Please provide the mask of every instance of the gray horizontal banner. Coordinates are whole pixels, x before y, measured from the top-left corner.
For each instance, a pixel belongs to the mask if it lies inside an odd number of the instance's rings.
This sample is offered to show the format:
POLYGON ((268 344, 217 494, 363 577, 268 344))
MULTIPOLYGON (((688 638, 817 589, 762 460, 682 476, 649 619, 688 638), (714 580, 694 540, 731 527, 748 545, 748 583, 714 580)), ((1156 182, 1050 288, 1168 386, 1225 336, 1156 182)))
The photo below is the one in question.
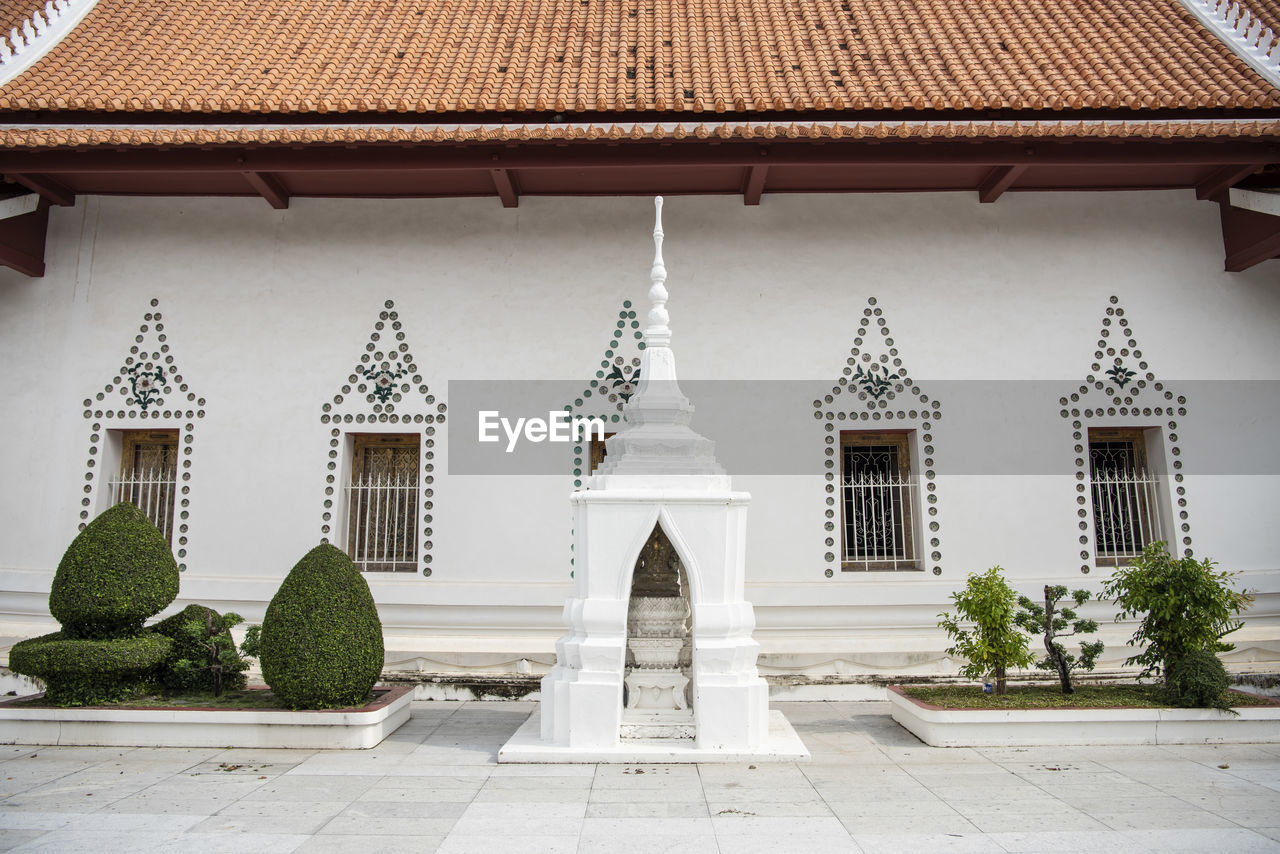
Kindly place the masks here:
MULTIPOLYGON (((1084 385, 1063 381, 859 381, 855 376, 842 385, 819 381, 681 381, 681 388, 694 406, 693 429, 716 442, 718 459, 728 473, 746 475, 815 475, 826 471, 827 448, 838 448, 842 432, 909 433, 913 468, 928 467, 940 475, 1059 475, 1077 472, 1092 430, 1142 430, 1152 467, 1192 475, 1280 475, 1276 433, 1280 420, 1280 380, 1129 381, 1126 387, 1084 385)), ((448 385, 447 449, 451 475, 589 475, 591 462, 590 437, 625 430, 625 415, 618 407, 634 389, 625 376, 599 379, 593 388, 580 381, 451 381, 448 385)))

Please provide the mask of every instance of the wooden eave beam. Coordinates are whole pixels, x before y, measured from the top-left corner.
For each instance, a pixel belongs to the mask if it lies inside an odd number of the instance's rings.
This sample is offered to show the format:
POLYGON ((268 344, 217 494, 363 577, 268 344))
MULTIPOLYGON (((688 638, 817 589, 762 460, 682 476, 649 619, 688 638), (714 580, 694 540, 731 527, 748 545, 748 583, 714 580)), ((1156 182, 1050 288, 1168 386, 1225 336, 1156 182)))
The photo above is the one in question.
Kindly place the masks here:
POLYGON ((769 169, 769 165, 757 164, 748 168, 748 172, 743 192, 744 205, 751 206, 759 205, 769 169))
POLYGON ((1214 199, 1219 204, 1225 254, 1224 269, 1229 272, 1242 272, 1266 260, 1280 256, 1280 217, 1232 206, 1226 193, 1222 193, 1214 199))
POLYGON ((1196 185, 1196 193, 1197 199, 1202 200, 1212 199, 1229 189, 1237 183, 1267 165, 1267 161, 1261 161, 1242 165, 1238 164, 1224 166, 1214 171, 1196 185))
MULTIPOLYGON (((733 166, 742 168, 760 165, 760 144, 726 142, 716 145, 678 144, 663 146, 641 143, 614 146, 591 143, 564 146, 532 145, 511 149, 488 146, 354 146, 347 148, 228 147, 214 150, 138 148, 107 150, 15 152, 0 153, 0 172, 14 176, 86 173, 159 172, 245 172, 266 173, 343 171, 424 172, 475 169, 566 169, 733 166)), ((910 142, 828 142, 820 146, 802 142, 772 143, 768 148, 770 165, 821 167, 859 164, 892 166, 945 165, 1011 167, 1033 163, 1040 165, 1224 166, 1258 162, 1280 162, 1280 154, 1268 150, 1267 140, 1198 143, 1194 141, 1150 142, 1145 140, 1131 143, 1037 143, 1033 153, 1025 144, 1004 142, 922 145, 910 142)))
POLYGON ((11 268, 30 277, 42 277, 46 271, 44 257, 48 223, 50 202, 42 197, 36 210, 31 213, 0 220, 0 264, 11 268))
POLYGON ((46 199, 52 204, 60 206, 75 206, 75 193, 62 183, 47 176, 38 174, 14 174, 4 176, 9 180, 19 184, 46 199))
POLYGON ((519 201, 518 192, 512 177, 507 169, 501 168, 494 168, 489 170, 495 189, 501 200, 504 208, 518 208, 519 201))
POLYGON ((1014 184, 1029 167, 1025 164, 996 166, 991 171, 977 188, 980 203, 994 203, 1014 184))
POLYGON ((273 174, 260 171, 243 171, 242 173, 247 183, 275 209, 285 209, 289 207, 290 194, 280 180, 273 174))

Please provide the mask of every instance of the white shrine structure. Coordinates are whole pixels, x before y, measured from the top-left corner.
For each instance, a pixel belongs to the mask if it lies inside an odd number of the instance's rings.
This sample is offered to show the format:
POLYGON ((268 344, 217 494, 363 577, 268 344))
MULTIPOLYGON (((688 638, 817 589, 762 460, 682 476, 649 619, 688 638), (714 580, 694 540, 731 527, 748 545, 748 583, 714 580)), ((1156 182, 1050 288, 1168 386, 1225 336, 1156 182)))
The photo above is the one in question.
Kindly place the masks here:
POLYGON ((541 707, 500 751, 499 762, 693 762, 807 758, 809 753, 781 712, 768 710, 768 687, 757 671, 754 609, 745 596, 746 515, 750 494, 732 489, 731 479, 715 459, 714 443, 690 429, 693 406, 680 390, 671 342, 662 247, 662 198, 657 197, 649 311, 637 390, 624 409, 627 427, 607 440, 605 463, 571 496, 575 525, 575 591, 563 610, 568 633, 556 643, 557 662, 541 683, 541 707))

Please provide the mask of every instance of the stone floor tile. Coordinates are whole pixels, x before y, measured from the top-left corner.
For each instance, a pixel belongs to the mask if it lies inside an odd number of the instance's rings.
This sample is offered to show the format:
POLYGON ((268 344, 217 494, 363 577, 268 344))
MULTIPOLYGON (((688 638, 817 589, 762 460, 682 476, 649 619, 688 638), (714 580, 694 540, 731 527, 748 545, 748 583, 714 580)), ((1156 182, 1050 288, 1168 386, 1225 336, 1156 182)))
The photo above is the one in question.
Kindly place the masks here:
POLYGON ((496 803, 511 804, 534 804, 538 803, 555 804, 589 802, 590 790, 584 789, 570 789, 510 788, 490 788, 486 787, 475 795, 472 804, 492 804, 496 803))
POLYGON ((1138 841, 1120 831, 1024 831, 988 832, 987 837, 1011 854, 1112 854, 1128 854, 1132 852, 1149 850, 1138 841))
POLYGON ((182 833, 208 818, 202 815, 167 814, 163 815, 140 813, 109 813, 100 812, 76 818, 64 825, 60 830, 72 832, 83 831, 109 833, 150 833, 171 834, 182 833))
POLYGON ((654 835, 687 837, 702 836, 716 836, 716 831, 712 818, 705 816, 696 817, 645 817, 583 818, 580 830, 581 835, 593 837, 612 836, 617 839, 642 837, 654 835))
POLYGON ((838 819, 833 816, 805 818, 801 821, 788 817, 715 817, 711 819, 717 837, 721 840, 722 846, 727 844, 726 839, 752 835, 775 836, 830 836, 841 837, 847 833, 838 819))
POLYGON ((263 782, 245 795, 247 800, 317 801, 355 799, 379 783, 382 777, 358 775, 336 776, 303 776, 288 775, 263 782))
POLYGON ((808 802, 794 802, 786 800, 759 800, 735 802, 715 801, 709 795, 704 811, 715 817, 742 816, 765 817, 806 817, 831 816, 835 813, 826 802, 820 800, 808 802))
MULTIPOLYGON (((684 837, 663 835, 638 838, 620 839, 609 835, 595 836, 584 836, 579 841, 576 854, 720 854, 723 850, 712 836, 684 837)), ((734 854, 749 854, 757 849, 775 854, 786 850, 774 841, 767 849, 734 848, 734 854)))
POLYGON ((311 837, 295 850, 294 854, 433 854, 444 840, 444 836, 423 836, 405 837, 393 835, 368 835, 358 838, 343 836, 321 836, 311 837))
POLYGON ((592 801, 586 805, 585 817, 596 818, 661 817, 705 817, 709 815, 709 807, 704 801, 695 801, 609 802, 592 801))
POLYGON ((967 820, 984 833, 1015 832, 1034 826, 1038 830, 1049 832, 1067 832, 1088 831, 1105 832, 1111 828, 1083 812, 1067 810, 1038 810, 1033 812, 1021 811, 1013 811, 1001 813, 962 813, 967 820))
POLYGON ((225 806, 216 813, 221 817, 259 817, 263 818, 284 817, 329 819, 351 806, 350 802, 344 800, 322 801, 247 801, 241 800, 225 806))
POLYGON ((451 835, 443 841, 437 850, 438 854, 499 854, 574 854, 578 851, 579 835, 526 837, 494 835, 451 835))
POLYGON ((1125 835, 1139 844, 1157 851, 1205 851, 1228 852, 1235 854, 1251 854, 1255 852, 1280 852, 1280 842, 1249 830, 1248 829, 1182 829, 1176 830, 1156 829, 1127 831, 1125 835))
POLYGON ((588 798, 589 803, 641 803, 666 802, 705 803, 705 797, 700 787, 629 789, 622 787, 593 787, 588 798))
POLYGON ((1088 811, 1092 817, 1108 827, 1117 830, 1200 829, 1223 828, 1232 828, 1239 829, 1239 825, 1220 816, 1188 806, 1184 810, 1172 811, 1139 811, 1119 813, 1109 813, 1101 811, 1088 811))
POLYGON ((24 844, 33 841, 48 831, 41 830, 21 830, 5 829, 0 834, 0 852, 7 852, 24 844))
POLYGON ((244 854, 249 851, 255 854, 290 854, 311 837, 297 834, 232 833, 226 834, 196 833, 189 831, 184 834, 164 839, 149 849, 138 848, 133 850, 147 854, 223 854, 244 854))
MULTIPOLYGON (((1280 825, 1274 824, 1270 826, 1250 827, 1254 832, 1267 837, 1273 840, 1280 841, 1280 825)), ((1280 821, 1280 817, 1272 816, 1270 821, 1275 822, 1280 821)))
POLYGON ((956 852, 964 854, 1003 854, 1004 850, 993 840, 979 833, 945 833, 889 834, 866 833, 853 835, 853 841, 867 854, 902 854, 906 852, 956 852))
POLYGON ((496 766, 491 777, 583 777, 595 779, 596 773, 596 765, 585 764, 574 764, 553 765, 545 764, 508 764, 496 766))
POLYGON ((955 816, 961 813, 953 806, 939 799, 925 800, 905 800, 900 799, 880 801, 825 801, 832 814, 839 818, 899 817, 903 819, 928 816, 955 816))
MULTIPOLYGON (((418 786, 408 787, 396 785, 379 784, 355 799, 357 803, 407 804, 450 803, 466 804, 473 801, 480 787, 434 787, 418 786)), ((436 778, 418 778, 424 780, 431 780, 436 778)))
POLYGON ((390 815, 384 814, 376 817, 352 816, 341 814, 330 819, 317 831, 317 835, 344 835, 353 836, 394 834, 404 836, 447 836, 459 820, 451 818, 417 818, 400 814, 390 815))
POLYGON ((891 828, 901 828, 915 834, 975 834, 980 830, 973 822, 957 814, 950 815, 923 815, 904 817, 895 817, 875 816, 853 817, 841 816, 840 821, 847 833, 856 838, 863 834, 880 834, 891 828))
POLYGON ((193 833, 213 834, 218 833, 247 833, 313 835, 332 819, 332 815, 285 815, 261 816, 220 813, 200 822, 189 829, 193 833))
POLYGON ((40 852, 44 854, 67 854, 71 852, 92 852, 96 854, 134 854, 138 852, 152 852, 160 850, 175 838, 174 834, 156 833, 77 831, 54 830, 49 832, 14 848, 13 852, 40 852))
POLYGON ((581 815, 542 815, 535 813, 527 813, 502 817, 467 813, 458 819, 449 836, 485 836, 560 837, 577 835, 580 831, 584 820, 581 815))
POLYGON ((497 764, 470 764, 436 763, 409 756, 387 770, 385 774, 388 779, 422 777, 466 779, 485 779, 491 776, 497 764))
POLYGON ((0 832, 7 833, 12 830, 29 830, 48 831, 62 828, 71 822, 90 814, 86 812, 58 811, 29 811, 22 809, 8 809, 0 805, 0 832))

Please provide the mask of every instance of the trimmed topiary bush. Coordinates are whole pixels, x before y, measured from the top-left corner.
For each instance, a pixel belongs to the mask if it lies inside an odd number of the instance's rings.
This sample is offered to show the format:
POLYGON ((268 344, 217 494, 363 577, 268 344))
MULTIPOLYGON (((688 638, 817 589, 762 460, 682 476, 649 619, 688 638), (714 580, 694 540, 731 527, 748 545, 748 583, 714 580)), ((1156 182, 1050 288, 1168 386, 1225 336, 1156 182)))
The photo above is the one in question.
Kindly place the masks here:
POLYGON ((192 604, 176 614, 149 627, 150 631, 172 638, 173 645, 159 674, 160 683, 165 689, 191 691, 212 691, 220 695, 222 690, 244 688, 246 680, 244 673, 250 666, 237 652, 229 627, 242 621, 238 615, 229 614, 225 617, 207 606, 192 604))
POLYGON ((1191 652, 1169 663, 1167 674, 1166 691, 1168 702, 1181 707, 1229 709, 1228 697, 1229 677, 1223 664, 1213 652, 1204 649, 1191 652))
POLYGON ((259 657, 265 681, 282 703, 291 708, 332 708, 361 705, 367 702, 384 664, 384 649, 381 623, 366 581, 349 558, 333 545, 323 544, 313 549, 289 572, 267 608, 262 627, 259 657))
POLYGON ((172 640, 162 635, 149 633, 123 639, 93 640, 66 637, 61 631, 20 642, 10 649, 9 668, 15 672, 41 679, 46 685, 45 699, 54 705, 74 706, 121 702, 144 693, 154 687, 155 675, 173 646, 172 640))
POLYGON ((104 639, 138 634, 147 618, 161 611, 177 597, 179 586, 179 572, 168 542, 142 511, 130 503, 120 503, 107 510, 87 525, 66 550, 53 579, 49 603, 51 613, 61 624, 66 638, 104 639))

